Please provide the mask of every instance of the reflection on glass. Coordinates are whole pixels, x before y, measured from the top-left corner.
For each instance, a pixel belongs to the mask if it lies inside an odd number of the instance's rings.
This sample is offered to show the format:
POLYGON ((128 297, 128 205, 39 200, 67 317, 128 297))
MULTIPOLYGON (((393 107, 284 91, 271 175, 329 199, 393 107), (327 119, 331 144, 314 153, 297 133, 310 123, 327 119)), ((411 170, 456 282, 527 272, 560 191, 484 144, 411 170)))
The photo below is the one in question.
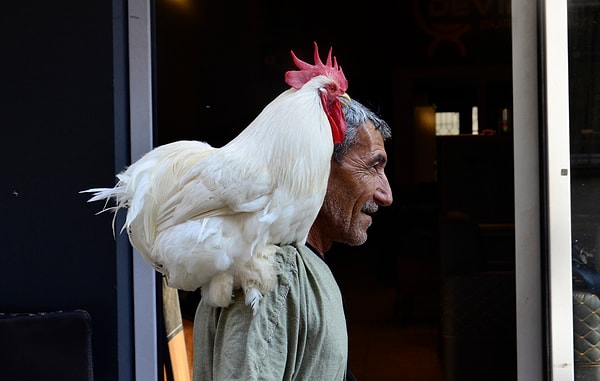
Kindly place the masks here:
POLYGON ((575 376, 577 380, 600 380, 600 300, 598 296, 600 289, 600 109, 600 11, 600 1, 570 0, 568 8, 569 41, 570 133, 571 172, 572 265, 573 271, 573 315, 575 376))

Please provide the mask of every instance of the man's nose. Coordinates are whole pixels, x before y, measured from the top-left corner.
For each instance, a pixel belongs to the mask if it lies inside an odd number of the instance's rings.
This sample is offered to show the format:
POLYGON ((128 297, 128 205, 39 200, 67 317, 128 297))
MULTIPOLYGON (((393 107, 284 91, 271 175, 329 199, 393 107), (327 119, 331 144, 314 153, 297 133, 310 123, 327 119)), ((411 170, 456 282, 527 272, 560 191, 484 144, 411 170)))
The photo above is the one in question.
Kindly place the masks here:
POLYGON ((377 202, 383 206, 390 206, 393 201, 392 191, 388 180, 385 174, 381 179, 376 190, 374 197, 377 202))

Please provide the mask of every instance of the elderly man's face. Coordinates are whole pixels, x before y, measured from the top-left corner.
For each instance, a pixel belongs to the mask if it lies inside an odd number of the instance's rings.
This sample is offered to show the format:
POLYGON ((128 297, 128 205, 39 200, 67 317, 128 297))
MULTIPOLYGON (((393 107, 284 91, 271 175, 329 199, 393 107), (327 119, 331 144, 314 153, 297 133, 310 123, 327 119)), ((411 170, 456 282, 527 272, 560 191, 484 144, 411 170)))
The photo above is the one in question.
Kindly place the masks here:
POLYGON ((384 171, 387 161, 387 154, 384 147, 384 142, 379 132, 373 127, 372 123, 368 122, 366 128, 360 128, 358 132, 358 143, 347 152, 340 164, 332 160, 331 175, 329 179, 328 190, 321 212, 321 217, 327 220, 332 241, 354 245, 361 245, 367 240, 367 228, 372 224, 372 214, 376 212, 380 206, 389 206, 393 200, 391 189, 384 171))

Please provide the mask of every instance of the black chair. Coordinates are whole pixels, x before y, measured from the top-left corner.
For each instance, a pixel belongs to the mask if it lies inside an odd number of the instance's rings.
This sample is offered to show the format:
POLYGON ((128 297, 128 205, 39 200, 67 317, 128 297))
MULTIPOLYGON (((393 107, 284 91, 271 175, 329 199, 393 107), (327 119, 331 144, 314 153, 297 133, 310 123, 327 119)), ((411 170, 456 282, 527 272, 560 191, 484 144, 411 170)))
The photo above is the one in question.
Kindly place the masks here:
POLYGON ((92 345, 91 340, 91 320, 89 312, 82 310, 41 313, 26 313, 12 314, 0 313, 0 360, 2 364, 1 377, 7 380, 24 380, 93 381, 92 345))

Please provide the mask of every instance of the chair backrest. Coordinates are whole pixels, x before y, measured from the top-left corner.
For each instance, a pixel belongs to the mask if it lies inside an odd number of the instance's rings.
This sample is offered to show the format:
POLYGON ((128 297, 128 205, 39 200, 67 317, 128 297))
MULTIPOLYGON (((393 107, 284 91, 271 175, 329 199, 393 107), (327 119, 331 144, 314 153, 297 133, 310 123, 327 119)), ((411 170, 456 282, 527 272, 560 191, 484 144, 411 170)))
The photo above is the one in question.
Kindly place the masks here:
POLYGON ((16 314, 0 313, 0 357, 2 364, 2 378, 9 380, 40 380, 75 381, 93 381, 93 370, 91 332, 91 318, 88 312, 82 310, 40 313, 20 313, 16 314))

